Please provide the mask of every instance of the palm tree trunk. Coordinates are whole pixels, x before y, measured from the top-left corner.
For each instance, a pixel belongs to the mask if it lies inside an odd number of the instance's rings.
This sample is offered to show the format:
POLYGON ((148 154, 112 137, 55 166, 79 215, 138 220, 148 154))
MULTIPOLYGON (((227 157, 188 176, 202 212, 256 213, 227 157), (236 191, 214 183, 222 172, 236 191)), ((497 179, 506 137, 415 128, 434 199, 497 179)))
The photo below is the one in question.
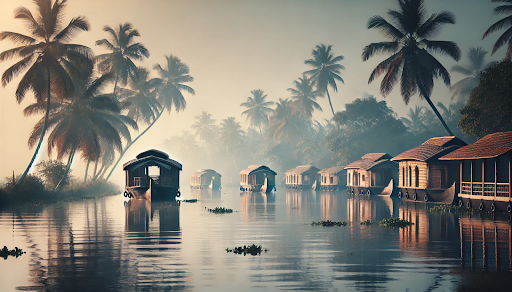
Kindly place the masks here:
POLYGON ((116 92, 116 91, 118 80, 118 72, 116 72, 116 77, 114 85, 114 89, 113 91, 114 97, 115 95, 117 99, 116 92))
POLYGON ((334 112, 330 96, 328 90, 326 90, 326 91, 328 98, 329 103, 332 111, 333 117, 335 113, 334 112))
POLYGON ((75 152, 75 149, 73 149, 69 156, 68 162, 67 165, 65 172, 63 176, 55 188, 54 191, 59 191, 62 186, 63 183, 67 177, 73 160, 75 152))
POLYGON ((165 109, 165 107, 163 107, 161 111, 158 115, 148 127, 141 133, 130 143, 127 145, 120 155, 120 156, 112 168, 105 180, 108 181, 114 170, 123 156, 130 147, 132 145, 143 135, 148 131, 161 116, 165 109))
POLYGON ((84 183, 86 182, 87 178, 88 171, 90 162, 90 160, 88 160, 87 163, 85 173, 84 179, 84 183))
POLYGON ((97 168, 99 160, 99 158, 95 161, 95 165, 92 178, 94 178, 95 180, 97 173, 97 168))
POLYGON ((430 98, 425 96, 425 99, 441 122, 443 126, 450 136, 454 136, 450 129, 448 127, 444 120, 430 99, 430 98))
POLYGON ((50 82, 50 68, 48 65, 47 70, 47 105, 45 117, 45 120, 42 131, 41 136, 35 151, 31 160, 25 171, 20 178, 16 184, 16 186, 20 185, 24 180, 26 176, 31 168, 37 156, 43 141, 47 127, 49 117, 50 105, 50 92, 51 94, 50 87, 51 83, 50 82))

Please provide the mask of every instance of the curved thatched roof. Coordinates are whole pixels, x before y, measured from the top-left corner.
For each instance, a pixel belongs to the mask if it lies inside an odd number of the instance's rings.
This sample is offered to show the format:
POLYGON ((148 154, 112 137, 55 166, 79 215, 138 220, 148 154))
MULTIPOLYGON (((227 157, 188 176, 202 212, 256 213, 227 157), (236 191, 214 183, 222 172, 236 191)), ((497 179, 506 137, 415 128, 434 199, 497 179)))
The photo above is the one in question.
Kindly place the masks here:
POLYGON ((308 172, 318 173, 319 171, 320 170, 316 167, 312 165, 303 165, 299 166, 295 167, 297 168, 293 168, 285 172, 285 176, 287 174, 302 174, 308 172))
POLYGON ((241 171, 240 170, 240 174, 246 174, 248 175, 252 173, 259 172, 270 172, 274 174, 275 175, 277 175, 277 173, 269 168, 269 167, 262 165, 250 165, 248 168, 241 171))
POLYGON ((368 153, 361 157, 361 160, 355 161, 344 167, 344 169, 359 169, 368 170, 378 165, 382 166, 384 165, 380 165, 384 162, 388 162, 391 157, 389 154, 385 153, 368 153))
POLYGON ((344 170, 345 167, 343 166, 334 166, 332 167, 326 168, 319 171, 319 173, 323 174, 336 175, 344 170))
POLYGON ((408 150, 398 155, 391 159, 393 161, 411 160, 420 161, 424 162, 431 159, 435 159, 468 144, 454 136, 447 136, 445 137, 435 137, 428 140, 421 145, 417 147, 408 150))
POLYGON ((439 158, 441 160, 453 160, 472 159, 476 159, 493 158, 506 153, 512 150, 512 131, 507 132, 500 132, 492 134, 487 135, 477 141, 476 142, 458 149, 439 158))
POLYGON ((222 175, 214 170, 210 169, 202 169, 197 171, 190 176, 195 177, 200 177, 205 174, 209 174, 218 175, 220 178, 222 175))

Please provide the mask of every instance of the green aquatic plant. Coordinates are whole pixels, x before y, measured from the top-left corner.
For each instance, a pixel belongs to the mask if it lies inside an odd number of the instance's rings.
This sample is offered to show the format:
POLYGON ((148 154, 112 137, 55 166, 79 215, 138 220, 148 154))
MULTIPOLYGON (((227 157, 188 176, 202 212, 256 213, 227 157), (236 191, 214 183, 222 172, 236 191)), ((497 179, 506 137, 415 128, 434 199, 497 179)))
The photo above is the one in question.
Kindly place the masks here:
POLYGON ((10 250, 5 246, 0 251, 0 256, 4 258, 5 259, 7 259, 8 256, 15 257, 17 258, 18 257, 25 253, 27 253, 16 247, 14 249, 10 250))
POLYGON ((223 207, 216 207, 213 209, 212 209, 205 207, 208 211, 216 214, 220 214, 231 213, 234 211, 232 209, 228 209, 223 207))
POLYGON ((391 218, 386 219, 382 219, 379 223, 380 226, 387 227, 397 227, 401 228, 412 225, 413 223, 408 221, 404 219, 389 217, 391 218))
POLYGON ((190 199, 186 200, 181 200, 181 202, 194 203, 198 201, 197 199, 190 199))
MULTIPOLYGON (((261 245, 257 246, 254 244, 253 244, 249 246, 245 246, 236 247, 232 249, 226 248, 227 253, 232 252, 236 254, 243 254, 244 256, 247 254, 256 255, 261 254, 262 249, 261 245)), ((267 252, 266 248, 264 251, 267 252)))
POLYGON ((440 204, 442 205, 437 205, 429 209, 430 212, 452 212, 467 213, 471 213, 477 210, 474 210, 476 209, 464 207, 460 207, 455 205, 449 204, 440 204))
POLYGON ((314 222, 311 223, 312 226, 319 225, 321 225, 325 227, 338 226, 346 226, 347 224, 347 222, 346 221, 340 222, 338 222, 327 220, 326 221, 314 222))
POLYGON ((369 220, 367 220, 360 223, 362 225, 368 225, 366 226, 372 225, 372 222, 369 220))

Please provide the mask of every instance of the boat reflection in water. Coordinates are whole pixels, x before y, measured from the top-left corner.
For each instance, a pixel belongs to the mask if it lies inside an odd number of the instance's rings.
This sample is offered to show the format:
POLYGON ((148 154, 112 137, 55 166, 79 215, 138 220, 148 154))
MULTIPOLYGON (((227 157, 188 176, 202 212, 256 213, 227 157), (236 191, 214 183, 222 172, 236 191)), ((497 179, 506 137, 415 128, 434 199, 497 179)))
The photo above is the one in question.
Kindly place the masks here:
POLYGON ((161 232, 176 231, 180 231, 180 224, 179 220, 180 216, 179 211, 180 205, 170 205, 169 202, 153 202, 145 200, 134 199, 126 202, 125 211, 126 216, 125 219, 125 230, 129 232, 148 232, 157 230, 161 232), (153 219, 156 217, 157 221, 153 219))
POLYGON ((201 189, 190 189, 189 192, 190 196, 186 198, 190 199, 194 199, 201 200, 201 201, 205 200, 209 201, 210 200, 218 202, 220 201, 222 192, 221 190, 201 189))
POLYGON ((368 220, 373 221, 377 220, 378 221, 384 218, 389 218, 397 212, 397 204, 392 198, 383 196, 365 196, 347 194, 347 221, 352 222, 363 222, 368 220))
POLYGON ((240 196, 240 217, 243 221, 247 222, 254 221, 260 221, 275 220, 275 193, 251 192, 243 192, 240 196))

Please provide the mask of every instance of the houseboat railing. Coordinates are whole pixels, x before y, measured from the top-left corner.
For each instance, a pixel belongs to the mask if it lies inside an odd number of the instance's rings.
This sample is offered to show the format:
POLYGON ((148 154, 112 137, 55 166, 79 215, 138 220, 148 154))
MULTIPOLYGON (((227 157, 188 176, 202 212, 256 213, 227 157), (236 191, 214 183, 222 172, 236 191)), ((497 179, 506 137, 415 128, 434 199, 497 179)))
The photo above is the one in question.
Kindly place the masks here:
POLYGON ((472 195, 487 196, 494 197, 492 196, 499 197, 509 197, 509 187, 510 187, 509 183, 496 183, 483 182, 485 183, 479 182, 461 182, 461 194, 472 195))
POLYGON ((138 187, 149 187, 149 177, 134 177, 133 180, 133 185, 131 186, 138 187))

